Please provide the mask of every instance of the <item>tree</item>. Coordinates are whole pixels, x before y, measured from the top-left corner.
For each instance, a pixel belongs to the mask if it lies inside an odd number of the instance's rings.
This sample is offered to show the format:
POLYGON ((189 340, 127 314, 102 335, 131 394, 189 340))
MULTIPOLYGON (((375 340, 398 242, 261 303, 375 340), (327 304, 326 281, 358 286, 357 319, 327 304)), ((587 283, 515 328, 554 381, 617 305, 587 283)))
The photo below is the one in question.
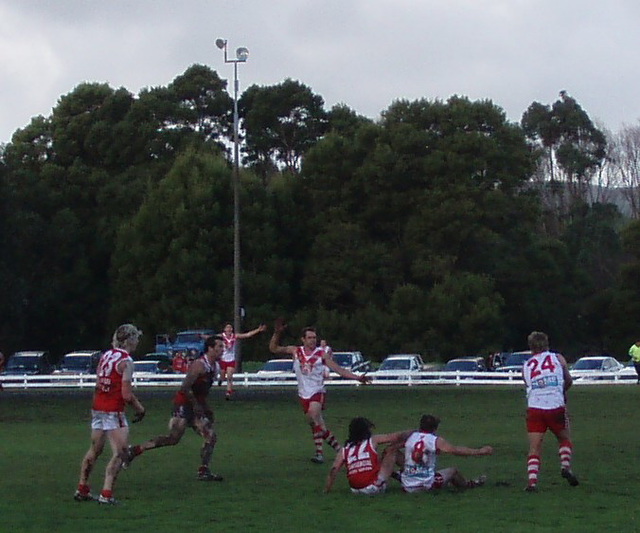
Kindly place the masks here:
POLYGON ((560 97, 551 107, 537 102, 532 103, 522 116, 521 124, 533 149, 541 159, 538 169, 538 185, 542 192, 549 210, 555 217, 559 224, 556 229, 548 223, 548 229, 557 235, 561 230, 563 222, 575 204, 587 201, 592 178, 603 164, 606 153, 606 139, 604 133, 595 126, 587 114, 577 102, 564 91, 560 91, 560 97))
POLYGON ((300 172, 302 157, 318 141, 327 129, 327 115, 323 108, 324 102, 321 96, 313 94, 310 88, 297 81, 288 79, 278 85, 262 87, 254 85, 245 90, 239 102, 239 112, 243 120, 244 129, 246 133, 246 161, 256 168, 264 180, 268 173, 273 169, 273 165, 283 166, 287 171, 295 173, 300 172))
POLYGON ((631 217, 635 219, 640 218, 640 125, 630 126, 628 125, 623 127, 617 135, 613 136, 611 143, 610 166, 617 179, 617 183, 621 188, 623 194, 629 205, 631 217))

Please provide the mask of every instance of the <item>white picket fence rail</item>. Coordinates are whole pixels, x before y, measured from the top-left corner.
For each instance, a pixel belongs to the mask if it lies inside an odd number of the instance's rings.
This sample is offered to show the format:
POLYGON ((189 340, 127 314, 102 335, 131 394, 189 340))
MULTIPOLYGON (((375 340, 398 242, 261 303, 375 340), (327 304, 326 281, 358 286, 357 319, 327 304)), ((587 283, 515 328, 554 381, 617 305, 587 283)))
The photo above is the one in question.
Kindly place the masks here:
MULTIPOLYGON (((381 375, 374 372, 369 374, 374 386, 476 386, 480 385, 503 386, 523 386, 520 372, 455 372, 423 371, 421 372, 403 372, 381 375)), ((95 385, 95 375, 85 374, 53 374, 49 375, 0 375, 0 383, 6 389, 40 389, 59 388, 92 389, 95 385)), ((296 381, 293 373, 286 373, 278 376, 255 373, 239 373, 234 375, 234 388, 267 387, 296 387, 296 381)), ((635 372, 625 371, 616 373, 606 372, 592 372, 587 376, 574 376, 574 384, 579 386, 596 385, 635 385, 637 379, 635 372)), ((185 374, 134 375, 133 382, 134 388, 155 387, 178 388, 185 374)), ((359 382, 332 376, 326 380, 326 385, 330 387, 361 385, 359 382)))

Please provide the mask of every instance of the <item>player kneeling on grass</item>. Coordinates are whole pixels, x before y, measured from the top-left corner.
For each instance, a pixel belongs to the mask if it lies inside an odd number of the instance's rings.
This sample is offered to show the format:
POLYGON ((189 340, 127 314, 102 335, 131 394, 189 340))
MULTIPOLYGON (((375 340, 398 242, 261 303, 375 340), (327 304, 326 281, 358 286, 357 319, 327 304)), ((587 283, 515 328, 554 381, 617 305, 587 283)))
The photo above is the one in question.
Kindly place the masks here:
POLYGON ((223 339, 219 336, 213 336, 206 339, 205 344, 205 354, 193 362, 188 371, 179 390, 174 397, 173 411, 169 424, 169 435, 162 435, 136 446, 129 446, 123 467, 127 467, 135 457, 150 449, 178 444, 188 427, 193 428, 204 440, 201 452, 201 464, 198 470, 197 479, 203 481, 222 481, 222 477, 210 472, 209 465, 217 439, 213 426, 214 419, 213 412, 207 404, 206 398, 213 383, 219 375, 219 368, 217 361, 224 348, 223 339))
POLYGON ((372 495, 382 493, 386 490, 386 482, 393 472, 397 452, 412 431, 401 432, 386 434, 372 435, 371 430, 374 426, 367 418, 358 417, 351 421, 349 427, 349 436, 344 446, 337 454, 325 484, 324 493, 329 492, 341 467, 346 464, 347 477, 352 493, 372 495), (383 453, 381 458, 378 457, 377 448, 379 444, 388 444, 383 453))
POLYGON ((466 480, 454 466, 436 472, 436 454, 443 453, 461 456, 470 456, 489 455, 493 454, 493 448, 487 445, 480 448, 473 448, 452 445, 435 433, 439 425, 439 419, 432 415, 422 415, 420 422, 420 429, 412 433, 405 441, 404 456, 404 464, 401 476, 402 487, 405 492, 414 492, 427 491, 451 485, 460 488, 471 488, 483 485, 486 479, 485 475, 473 480, 466 480))

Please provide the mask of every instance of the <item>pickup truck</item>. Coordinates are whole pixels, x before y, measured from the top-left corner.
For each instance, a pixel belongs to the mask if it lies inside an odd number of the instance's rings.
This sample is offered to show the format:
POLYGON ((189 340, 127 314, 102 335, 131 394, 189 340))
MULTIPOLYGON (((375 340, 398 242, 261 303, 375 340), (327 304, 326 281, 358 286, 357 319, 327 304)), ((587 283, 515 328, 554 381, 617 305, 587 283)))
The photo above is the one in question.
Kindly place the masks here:
POLYGON ((192 353, 193 355, 198 356, 204 352, 204 343, 206 338, 216 333, 210 329, 198 329, 194 330, 189 330, 179 331, 176 335, 176 337, 172 342, 168 334, 162 334, 156 335, 155 353, 165 353, 172 357, 177 352, 182 352, 186 354, 192 353))

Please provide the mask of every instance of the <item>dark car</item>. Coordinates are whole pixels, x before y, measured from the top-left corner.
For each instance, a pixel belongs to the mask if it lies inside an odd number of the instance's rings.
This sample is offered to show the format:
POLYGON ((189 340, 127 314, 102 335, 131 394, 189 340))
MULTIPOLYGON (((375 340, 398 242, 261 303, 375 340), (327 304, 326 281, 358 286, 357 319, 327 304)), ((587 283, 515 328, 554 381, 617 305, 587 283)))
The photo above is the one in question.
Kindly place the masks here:
POLYGON ((365 360, 361 352, 357 351, 352 351, 350 352, 333 352, 332 355, 334 361, 340 366, 353 372, 366 372, 371 370, 371 361, 365 360))
POLYGON ((100 357, 102 353, 100 350, 80 350, 65 354, 58 368, 53 372, 57 374, 95 374, 100 357))
POLYGON ((520 351, 511 353, 507 356, 503 365, 497 368, 496 367, 496 372, 521 372, 523 368, 524 364, 532 355, 532 351, 520 351))
POLYGON ((4 373, 7 375, 31 375, 52 374, 53 368, 50 359, 50 354, 46 351, 20 351, 12 355, 6 364, 4 373))

